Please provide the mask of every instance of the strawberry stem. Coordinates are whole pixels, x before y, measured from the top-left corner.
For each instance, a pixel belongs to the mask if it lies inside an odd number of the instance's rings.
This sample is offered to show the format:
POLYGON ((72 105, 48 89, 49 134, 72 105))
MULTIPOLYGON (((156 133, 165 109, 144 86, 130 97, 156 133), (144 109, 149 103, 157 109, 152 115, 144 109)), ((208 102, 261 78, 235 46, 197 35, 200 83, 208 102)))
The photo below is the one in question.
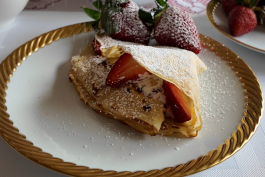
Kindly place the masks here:
POLYGON ((81 7, 86 14, 90 17, 95 20, 98 20, 100 17, 100 12, 98 11, 83 7, 81 7))
POLYGON ((156 4, 158 5, 158 4, 162 7, 169 7, 170 6, 167 2, 167 0, 156 0, 156 4))
POLYGON ((139 13, 140 18, 145 22, 151 25, 148 26, 155 26, 155 24, 157 24, 161 16, 165 10, 169 7, 171 6, 167 3, 167 0, 156 0, 155 2, 157 6, 158 7, 152 8, 154 9, 148 10, 148 11, 142 8, 140 8, 139 13))
MULTIPOLYGON (((101 10, 101 16, 100 16, 102 28, 104 29, 107 34, 110 34, 119 32, 120 28, 119 30, 118 24, 117 26, 112 18, 112 16, 116 13, 121 12, 122 9, 119 7, 117 3, 113 3, 113 0, 107 0, 106 1, 101 10)), ((116 2, 119 0, 114 0, 116 2)), ((118 1, 120 2, 122 0, 118 1)))
POLYGON ((259 0, 235 0, 236 4, 241 6, 245 6, 245 7, 253 9, 251 8, 253 8, 258 4, 259 0))
POLYGON ((153 23, 154 18, 152 12, 152 11, 144 9, 145 8, 140 8, 138 14, 139 12, 139 17, 145 22, 149 24, 150 24, 150 27, 153 23))
POLYGON ((92 3, 95 8, 99 10, 101 10, 103 5, 102 1, 101 0, 97 0, 92 3))

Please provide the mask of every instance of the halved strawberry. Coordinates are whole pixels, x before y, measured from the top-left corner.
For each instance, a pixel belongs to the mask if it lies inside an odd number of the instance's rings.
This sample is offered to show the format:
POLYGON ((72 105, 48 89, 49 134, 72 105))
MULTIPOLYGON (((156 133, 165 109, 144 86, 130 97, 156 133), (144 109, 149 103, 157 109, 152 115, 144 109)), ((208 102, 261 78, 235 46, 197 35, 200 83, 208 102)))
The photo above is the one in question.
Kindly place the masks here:
POLYGON ((191 17, 185 12, 178 8, 174 7, 168 7, 163 13, 160 18, 154 29, 154 36, 157 42, 161 45, 171 46, 180 48, 188 50, 193 52, 197 54, 201 51, 201 47, 200 43, 199 36, 197 29, 191 17))
POLYGON ((139 78, 139 74, 143 74, 148 71, 133 59, 131 54, 125 53, 116 61, 108 75, 106 79, 106 85, 114 87, 117 87, 124 83, 125 83, 130 80, 136 80, 139 78))
POLYGON ((193 105, 191 99, 184 94, 183 93, 180 89, 173 84, 169 82, 165 81, 163 81, 163 85, 164 93, 166 97, 166 101, 167 103, 170 107, 172 111, 173 117, 177 122, 182 123, 191 120, 191 106, 193 105))
POLYGON ((92 42, 92 47, 94 52, 98 55, 102 55, 102 54, 100 49, 101 45, 95 38, 92 42))

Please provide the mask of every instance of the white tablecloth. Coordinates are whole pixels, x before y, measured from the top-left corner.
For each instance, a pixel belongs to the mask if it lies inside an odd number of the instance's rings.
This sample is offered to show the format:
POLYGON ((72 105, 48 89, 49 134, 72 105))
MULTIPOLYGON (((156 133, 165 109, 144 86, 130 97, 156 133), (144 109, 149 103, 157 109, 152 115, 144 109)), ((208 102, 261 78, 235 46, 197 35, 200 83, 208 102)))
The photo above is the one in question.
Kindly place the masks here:
MULTIPOLYGON (((0 62, 2 62, 11 52, 24 43, 37 36, 54 29, 64 26, 92 20, 81 11, 80 4, 89 6, 90 1, 82 0, 74 1, 52 0, 32 0, 23 12, 18 16, 13 24, 8 28, 0 31, 0 62)), ((240 177, 244 176, 248 177, 252 176, 254 177, 265 176, 265 120, 263 119, 259 128, 249 143, 233 156, 224 162, 212 168, 193 175, 194 177, 205 176, 227 176, 240 177)), ((212 38, 219 42, 224 44, 229 48, 236 53, 252 68, 259 80, 262 88, 265 88, 265 54, 256 52, 241 46, 226 38, 214 29, 209 23, 203 10, 194 11, 192 16, 197 26, 199 32, 212 38)), ((38 176, 61 177, 66 176, 53 171, 52 171, 29 160, 15 151, 0 137, 0 177, 27 177, 38 176)), ((196 8, 201 8, 205 7, 207 1, 203 0, 176 0, 169 3, 174 3, 187 9, 196 8)))

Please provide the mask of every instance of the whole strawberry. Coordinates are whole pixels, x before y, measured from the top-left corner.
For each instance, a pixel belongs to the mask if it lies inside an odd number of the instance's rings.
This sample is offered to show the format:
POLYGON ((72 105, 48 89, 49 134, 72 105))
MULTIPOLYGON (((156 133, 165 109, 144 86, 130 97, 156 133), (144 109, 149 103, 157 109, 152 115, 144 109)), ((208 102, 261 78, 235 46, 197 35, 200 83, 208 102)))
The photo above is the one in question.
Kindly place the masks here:
POLYGON ((110 34, 111 37, 119 40, 133 42, 145 44, 147 45, 149 43, 151 31, 148 28, 141 20, 138 13, 139 9, 138 5, 132 1, 128 1, 127 3, 120 4, 121 9, 122 7, 122 12, 118 13, 115 13, 112 18, 115 22, 115 25, 117 25, 117 32, 115 33, 110 34))
POLYGON ((236 6, 229 14, 228 19, 228 23, 229 29, 232 35, 235 36, 240 36, 244 34, 248 33, 254 29, 257 25, 257 19, 255 14, 252 9, 242 6, 236 6))
POLYGON ((238 6, 235 1, 236 0, 222 0, 222 5, 223 9, 228 16, 229 14, 233 8, 236 8, 234 7, 238 6))
POLYGON ((199 37, 196 26, 195 25, 191 17, 185 12, 177 8, 173 7, 168 7, 163 13, 160 18, 154 29, 154 36, 157 42, 161 45, 172 46, 188 50, 193 52, 197 54, 201 51, 201 47, 199 37))
POLYGON ((149 43, 151 31, 141 20, 138 13, 139 9, 138 5, 132 1, 128 0, 105 0, 105 3, 102 3, 102 0, 96 0, 93 4, 98 10, 89 9, 82 7, 86 14, 95 20, 94 24, 94 28, 101 26, 107 34, 109 34, 112 38, 124 41, 133 42, 144 44, 148 44, 149 43))

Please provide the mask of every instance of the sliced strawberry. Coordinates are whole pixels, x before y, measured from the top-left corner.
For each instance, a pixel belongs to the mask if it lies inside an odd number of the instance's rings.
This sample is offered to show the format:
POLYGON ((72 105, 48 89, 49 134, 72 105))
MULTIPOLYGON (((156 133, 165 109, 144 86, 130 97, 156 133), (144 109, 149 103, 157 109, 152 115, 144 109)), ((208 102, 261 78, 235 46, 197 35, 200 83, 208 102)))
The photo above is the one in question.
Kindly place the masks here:
POLYGON ((102 55, 102 54, 100 49, 101 45, 95 38, 92 42, 92 47, 94 52, 98 55, 102 55))
POLYGON ((173 84, 169 82, 165 81, 163 81, 163 85, 164 93, 166 97, 166 101, 167 103, 170 107, 172 111, 173 117, 177 122, 182 123, 191 120, 191 109, 192 103, 190 98, 189 98, 173 84))
POLYGON ((106 85, 114 87, 117 87, 124 83, 125 83, 130 80, 136 80, 139 78, 139 74, 143 74, 148 71, 135 61, 130 54, 126 53, 125 53, 116 61, 108 75, 106 79, 106 85))
POLYGON ((257 19, 255 14, 252 9, 242 6, 237 6, 229 13, 228 20, 228 24, 230 31, 233 36, 239 36, 248 33, 254 29, 257 25, 257 19))
POLYGON ((238 6, 235 1, 236 0, 222 0, 222 5, 223 9, 228 16, 229 14, 232 10, 234 8, 237 6, 238 6))
POLYGON ((168 46, 172 46, 188 50, 193 52, 197 54, 201 51, 201 47, 198 32, 196 27, 191 17, 185 12, 175 7, 168 7, 162 14, 160 19, 156 25, 154 31, 154 36, 156 40, 159 44, 168 46))

